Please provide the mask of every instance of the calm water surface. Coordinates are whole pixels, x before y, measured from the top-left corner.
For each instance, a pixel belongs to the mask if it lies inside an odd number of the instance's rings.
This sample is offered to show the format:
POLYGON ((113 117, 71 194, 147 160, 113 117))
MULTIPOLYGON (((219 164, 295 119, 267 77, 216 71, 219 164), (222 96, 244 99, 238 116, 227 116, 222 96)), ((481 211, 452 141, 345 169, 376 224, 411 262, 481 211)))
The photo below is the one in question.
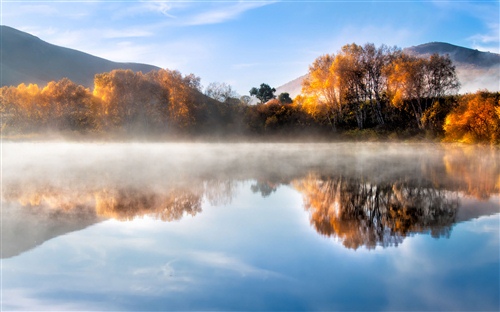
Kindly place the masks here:
POLYGON ((500 307, 500 153, 499 149, 428 144, 337 143, 333 144, 278 144, 14 143, 4 142, 2 149, 2 249, 1 310, 272 310, 434 310, 498 311, 500 307))

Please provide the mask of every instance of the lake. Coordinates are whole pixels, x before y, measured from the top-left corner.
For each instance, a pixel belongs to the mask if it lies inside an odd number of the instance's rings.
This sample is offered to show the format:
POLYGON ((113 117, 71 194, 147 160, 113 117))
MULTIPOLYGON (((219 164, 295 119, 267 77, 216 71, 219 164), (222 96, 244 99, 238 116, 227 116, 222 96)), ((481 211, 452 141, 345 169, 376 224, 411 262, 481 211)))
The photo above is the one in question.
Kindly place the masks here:
POLYGON ((2 142, 2 223, 1 310, 141 310, 257 310, 261 311, 294 310, 397 310, 498 311, 500 306, 500 152, 498 148, 421 143, 319 143, 315 144, 253 143, 118 143, 2 142))

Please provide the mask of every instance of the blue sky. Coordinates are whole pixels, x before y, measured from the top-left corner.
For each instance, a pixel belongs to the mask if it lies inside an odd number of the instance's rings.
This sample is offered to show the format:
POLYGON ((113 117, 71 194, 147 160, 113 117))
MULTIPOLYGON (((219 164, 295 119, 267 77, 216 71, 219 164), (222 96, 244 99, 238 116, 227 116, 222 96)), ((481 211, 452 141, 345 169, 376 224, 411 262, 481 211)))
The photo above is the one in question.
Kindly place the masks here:
POLYGON ((48 42, 76 49, 115 61, 140 62, 178 70, 185 74, 193 73, 201 77, 204 87, 213 81, 230 83, 241 95, 247 94, 251 87, 259 85, 264 82, 277 87, 306 73, 309 65, 320 55, 337 51, 345 44, 354 42, 360 44, 369 42, 406 47, 433 41, 441 41, 484 51, 499 52, 500 1, 319 1, 206 1, 202 0, 184 1, 8 1, 1 0, 1 23, 35 35, 48 42))

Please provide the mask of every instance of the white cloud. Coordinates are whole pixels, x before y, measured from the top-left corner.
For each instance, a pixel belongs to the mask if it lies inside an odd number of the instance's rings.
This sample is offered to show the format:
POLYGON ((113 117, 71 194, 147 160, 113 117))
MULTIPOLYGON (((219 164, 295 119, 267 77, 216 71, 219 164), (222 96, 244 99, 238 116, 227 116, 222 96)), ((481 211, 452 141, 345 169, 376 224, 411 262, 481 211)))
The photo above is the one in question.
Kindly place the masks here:
POLYGON ((265 2, 238 2, 230 5, 226 3, 217 6, 217 8, 195 14, 191 16, 186 17, 183 24, 192 26, 197 25, 202 25, 222 23, 227 21, 232 20, 238 17, 245 12, 249 10, 255 9, 261 7, 274 3, 274 1, 265 2))
POLYGON ((277 1, 225 1, 221 2, 199 1, 192 2, 188 1, 156 1, 152 2, 144 1, 138 4, 121 8, 116 12, 113 12, 113 17, 121 19, 126 17, 156 13, 160 14, 168 18, 163 24, 165 26, 191 26, 223 23, 227 21, 236 19, 245 12, 254 9, 268 5, 277 1))
POLYGON ((468 38, 467 40, 472 42, 472 48, 482 51, 494 52, 495 53, 500 53, 500 23, 488 23, 488 31, 484 33, 474 35, 468 38))
POLYGON ((267 270, 256 267, 246 263, 239 259, 225 255, 226 254, 215 252, 192 252, 191 258, 194 259, 202 264, 210 266, 214 268, 227 270, 239 273, 243 276, 250 276, 264 278, 273 277, 277 277, 281 276, 280 274, 267 270))
POLYGON ((168 3, 170 2, 147 2, 144 7, 149 10, 158 12, 165 16, 172 18, 176 18, 176 16, 169 12, 177 8, 181 8, 185 6, 185 4, 178 2, 168 3))

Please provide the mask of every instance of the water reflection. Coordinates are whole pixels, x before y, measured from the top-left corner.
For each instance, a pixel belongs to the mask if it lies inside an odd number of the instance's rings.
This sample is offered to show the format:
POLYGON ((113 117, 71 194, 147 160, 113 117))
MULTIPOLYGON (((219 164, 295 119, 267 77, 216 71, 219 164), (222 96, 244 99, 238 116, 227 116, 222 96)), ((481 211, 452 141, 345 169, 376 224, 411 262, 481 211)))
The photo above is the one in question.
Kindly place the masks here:
POLYGON ((432 188, 431 184, 420 181, 399 181, 373 184, 359 179, 347 178, 342 176, 334 177, 322 177, 310 174, 307 178, 295 181, 294 185, 303 195, 306 210, 310 211, 311 223, 320 234, 339 238, 346 247, 356 249, 361 246, 372 248, 378 245, 386 246, 395 245, 402 242, 403 238, 414 233, 430 233, 434 237, 449 236, 459 205, 459 194, 432 188))
MULTIPOLYGON (((484 201, 499 194, 500 182, 499 150, 490 148, 431 145, 357 144, 265 145, 179 145, 101 146, 94 151, 92 145, 53 146, 42 152, 29 145, 11 143, 4 147, 4 172, 2 194, 4 217, 3 241, 18 247, 4 248, 2 258, 19 254, 18 224, 25 222, 27 214, 50 220, 49 224, 39 223, 31 229, 38 236, 37 227, 55 228, 60 222, 70 224, 64 229, 71 231, 107 218, 126 221, 145 216, 168 222, 200 214, 204 200, 214 206, 230 204, 236 195, 237 186, 246 181, 251 181, 251 192, 270 199, 277 188, 284 186, 291 187, 302 194, 305 210, 310 213, 310 223, 319 234, 339 239, 345 247, 351 248, 399 245, 407 236, 417 233, 429 233, 434 237, 449 237, 454 223, 465 220, 458 214, 474 217, 498 212, 500 204, 490 201, 486 204, 461 205, 463 197, 472 197, 484 201), (83 150, 90 156, 83 160, 73 157, 83 150), (35 158, 31 155, 36 149, 39 157, 35 158), (82 222, 74 222, 75 218, 81 218, 82 222)), ((49 239, 61 231, 39 236, 39 240, 49 239)), ((33 248, 33 244, 26 244, 26 249, 33 248)))

